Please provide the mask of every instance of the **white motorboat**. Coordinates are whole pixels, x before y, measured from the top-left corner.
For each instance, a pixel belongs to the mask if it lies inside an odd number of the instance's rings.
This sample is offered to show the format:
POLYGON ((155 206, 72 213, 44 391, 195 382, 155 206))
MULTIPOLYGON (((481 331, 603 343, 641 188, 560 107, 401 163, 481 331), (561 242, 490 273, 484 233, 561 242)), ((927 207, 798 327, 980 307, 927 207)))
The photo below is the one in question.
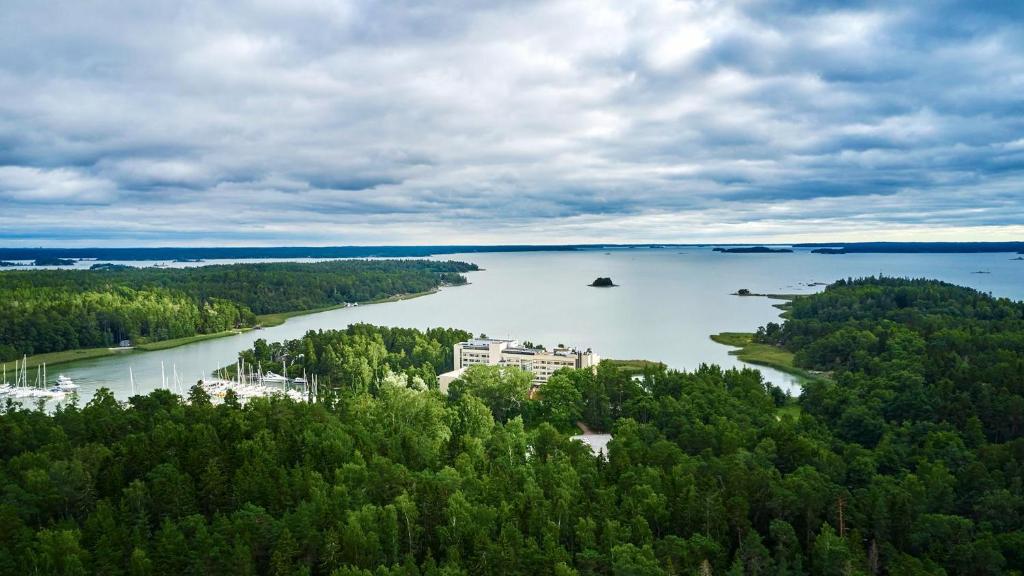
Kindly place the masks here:
POLYGON ((72 391, 78 389, 78 385, 74 383, 72 379, 64 374, 60 374, 56 380, 56 384, 52 389, 63 392, 67 392, 72 391))
POLYGON ((264 383, 284 383, 288 380, 284 376, 268 371, 261 378, 264 383))

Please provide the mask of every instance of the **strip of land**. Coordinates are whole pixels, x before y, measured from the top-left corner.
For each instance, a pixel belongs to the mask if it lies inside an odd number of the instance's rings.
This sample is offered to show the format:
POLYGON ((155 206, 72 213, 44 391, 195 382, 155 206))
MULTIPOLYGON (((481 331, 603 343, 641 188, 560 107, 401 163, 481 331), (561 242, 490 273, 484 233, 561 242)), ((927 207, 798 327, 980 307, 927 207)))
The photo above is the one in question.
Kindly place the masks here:
MULTIPOLYGON (((290 311, 285 312, 257 315, 257 322, 260 327, 272 327, 282 324, 288 319, 297 316, 305 315, 334 310, 346 307, 349 304, 340 304, 314 309, 290 311)), ((437 293, 441 289, 433 289, 414 293, 400 294, 359 303, 359 305, 367 305, 401 301, 437 293)))
MULTIPOLYGON (((132 349, 128 348, 124 349, 110 348, 87 348, 85 349, 76 349, 40 354, 27 357, 27 369, 33 369, 37 366, 44 364, 49 366, 76 361, 108 356, 119 353, 130 353, 132 349)), ((12 374, 15 369, 16 361, 11 361, 0 364, 7 372, 12 374)), ((20 358, 17 363, 20 367, 20 358)))
MULTIPOLYGON (((150 342, 136 345, 135 348, 144 351, 153 351, 167 349, 201 341, 240 334, 253 328, 241 328, 206 334, 200 334, 174 339, 150 342)), ((116 351, 118 349, 108 349, 116 351)))

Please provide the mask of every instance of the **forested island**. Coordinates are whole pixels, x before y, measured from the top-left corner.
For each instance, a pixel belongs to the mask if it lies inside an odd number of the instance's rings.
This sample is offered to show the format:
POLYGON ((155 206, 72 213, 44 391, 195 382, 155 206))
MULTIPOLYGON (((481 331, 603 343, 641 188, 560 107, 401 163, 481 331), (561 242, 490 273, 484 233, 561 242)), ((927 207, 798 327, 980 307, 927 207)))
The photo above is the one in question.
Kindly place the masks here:
POLYGON ((726 253, 751 253, 755 254, 768 253, 792 253, 793 249, 783 248, 773 248, 765 246, 755 246, 753 247, 740 247, 730 248, 716 247, 711 250, 715 252, 726 253))
POLYGON ((613 287, 617 286, 610 277, 597 277, 593 282, 588 285, 594 287, 613 287))
POLYGON ((556 373, 533 400, 519 371, 476 365, 442 397, 432 375, 450 366, 450 345, 468 334, 451 328, 424 331, 357 325, 342 331, 319 331, 285 343, 258 342, 244 357, 280 371, 285 354, 292 374, 319 373, 321 396, 310 403, 278 398, 215 404, 197 387, 186 400, 160 390, 122 404, 103 391, 83 407, 72 405, 50 414, 6 405, 1 413, 0 574, 295 574, 330 575, 576 574, 995 575, 1024 571, 1024 378, 1024 304, 937 282, 878 278, 843 282, 793 302, 789 320, 759 329, 756 340, 794 354, 800 366, 828 371, 831 377, 808 383, 796 403, 755 372, 705 366, 688 374, 648 363, 639 381, 615 363, 556 373), (568 437, 576 420, 613 434, 606 460, 568 437))
POLYGON ((124 339, 137 343, 158 342, 255 326, 259 315, 312 310, 353 302, 367 302, 403 294, 423 293, 442 286, 466 283, 461 273, 477 269, 473 264, 452 261, 404 260, 365 261, 350 260, 313 263, 276 263, 223 265, 176 269, 119 267, 115 265, 95 270, 53 270, 7 271, 0 275, 0 361, 36 354, 86 348, 115 346, 124 339))
POLYGON ((33 266, 69 266, 74 265, 76 261, 72 259, 53 257, 41 257, 34 259, 33 266))

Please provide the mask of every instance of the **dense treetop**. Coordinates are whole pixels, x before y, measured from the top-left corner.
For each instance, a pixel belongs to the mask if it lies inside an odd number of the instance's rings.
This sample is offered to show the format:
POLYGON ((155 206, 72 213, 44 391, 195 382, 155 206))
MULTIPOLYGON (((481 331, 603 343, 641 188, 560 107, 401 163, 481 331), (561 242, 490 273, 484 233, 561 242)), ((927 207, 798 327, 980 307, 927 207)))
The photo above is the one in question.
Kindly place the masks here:
MULTIPOLYGON (((794 299, 785 325, 769 324, 756 335, 760 341, 780 344, 796 353, 796 363, 808 368, 836 372, 836 384, 808 386, 804 401, 825 402, 826 416, 860 422, 869 406, 892 425, 911 421, 939 422, 962 431, 980 431, 991 441, 1016 440, 1024 433, 1024 304, 938 281, 886 278, 840 281, 816 296, 794 299)), ((863 439, 879 438, 883 430, 881 421, 861 421, 863 439)))
POLYGON ((996 408, 1018 397, 1020 354, 1014 347, 1015 303, 933 282, 873 279, 836 284, 821 294, 796 301, 787 325, 764 328, 759 337, 793 347, 806 365, 832 369, 832 380, 809 382, 796 407, 756 372, 704 366, 687 374, 651 364, 640 379, 606 361, 595 370, 559 370, 532 400, 526 378, 511 368, 475 366, 442 397, 428 371, 448 367, 450 343, 466 334, 449 328, 424 331, 356 325, 341 331, 318 331, 285 343, 258 342, 244 357, 276 368, 287 354, 291 373, 314 370, 322 376, 321 396, 311 403, 261 398, 242 406, 231 396, 215 407, 199 388, 185 401, 163 391, 133 398, 127 406, 102 392, 87 405, 47 413, 8 406, 0 416, 0 574, 325 574, 338 575, 530 574, 969 575, 1020 574, 1024 566, 1024 441, 1013 428, 1011 411, 996 408), (577 419, 613 434, 606 459, 567 437, 577 419), (928 365, 948 353, 960 358, 948 375, 928 365), (996 368, 973 360, 978 357, 998 360, 996 368))

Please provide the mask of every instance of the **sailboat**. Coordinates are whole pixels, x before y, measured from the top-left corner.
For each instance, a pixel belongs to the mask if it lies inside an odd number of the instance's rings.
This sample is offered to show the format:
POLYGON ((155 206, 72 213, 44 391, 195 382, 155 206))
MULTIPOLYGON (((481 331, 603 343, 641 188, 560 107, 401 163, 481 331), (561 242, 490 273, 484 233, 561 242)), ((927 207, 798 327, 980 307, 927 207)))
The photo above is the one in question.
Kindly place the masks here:
POLYGON ((28 382, 27 369, 27 356, 24 356, 19 368, 16 361, 16 376, 14 385, 7 388, 5 393, 14 398, 46 398, 56 400, 62 400, 64 397, 64 391, 53 388, 46 388, 46 379, 45 364, 37 366, 37 372, 34 384, 30 386, 28 382))
POLYGON ((0 384, 0 395, 6 394, 13 388, 7 381, 7 376, 6 365, 4 362, 2 370, 2 380, 0 384))

